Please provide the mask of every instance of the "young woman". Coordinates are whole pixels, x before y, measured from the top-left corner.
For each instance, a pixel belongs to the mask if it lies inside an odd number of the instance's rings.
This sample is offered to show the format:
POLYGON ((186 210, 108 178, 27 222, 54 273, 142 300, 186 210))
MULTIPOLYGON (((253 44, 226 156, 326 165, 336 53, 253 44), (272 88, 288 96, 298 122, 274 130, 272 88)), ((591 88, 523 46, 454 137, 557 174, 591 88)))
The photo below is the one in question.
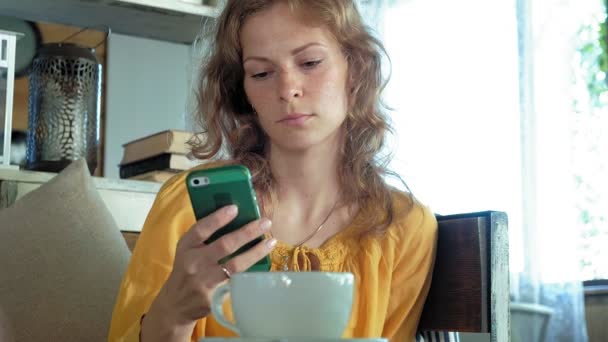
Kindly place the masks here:
POLYGON ((388 172, 380 154, 389 126, 380 102, 383 79, 381 73, 382 45, 366 30, 352 0, 229 0, 218 20, 209 58, 202 66, 199 94, 199 116, 205 131, 205 140, 192 151, 200 158, 215 158, 223 148, 228 152, 227 158, 215 164, 238 163, 246 165, 251 171, 264 217, 208 245, 201 243, 234 217, 238 208, 228 206, 195 223, 185 184, 186 172, 165 183, 149 214, 121 286, 112 321, 109 341, 195 341, 204 336, 234 336, 216 322, 210 314, 210 302, 214 289, 235 273, 245 270, 269 253, 273 270, 353 272, 356 279, 356 294, 351 318, 344 337, 384 337, 396 341, 412 341, 430 284, 437 232, 434 215, 409 194, 392 189, 383 181, 388 172), (221 265, 217 262, 260 234, 268 238, 248 251, 221 265))

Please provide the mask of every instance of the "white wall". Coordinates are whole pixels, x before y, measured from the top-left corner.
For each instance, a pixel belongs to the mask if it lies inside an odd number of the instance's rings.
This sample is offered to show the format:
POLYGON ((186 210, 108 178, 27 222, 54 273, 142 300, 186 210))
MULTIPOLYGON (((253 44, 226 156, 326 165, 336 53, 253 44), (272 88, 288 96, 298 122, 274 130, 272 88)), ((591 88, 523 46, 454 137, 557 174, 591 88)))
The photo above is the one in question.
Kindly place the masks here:
POLYGON ((122 144, 135 139, 166 129, 184 129, 188 127, 186 117, 186 101, 189 94, 191 47, 187 45, 166 42, 116 34, 112 34, 108 40, 107 65, 107 77, 106 96, 104 177, 119 178, 118 165, 122 156, 122 144))

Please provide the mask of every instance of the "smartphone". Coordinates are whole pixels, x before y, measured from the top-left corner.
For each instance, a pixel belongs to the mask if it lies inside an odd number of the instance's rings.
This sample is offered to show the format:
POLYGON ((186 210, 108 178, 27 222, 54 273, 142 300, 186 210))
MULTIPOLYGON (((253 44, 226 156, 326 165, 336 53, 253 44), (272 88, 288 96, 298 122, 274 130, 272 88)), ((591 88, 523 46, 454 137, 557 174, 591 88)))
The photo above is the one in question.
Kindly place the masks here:
MULTIPOLYGON (((215 232, 204 242, 207 244, 211 243, 224 235, 239 229, 248 223, 260 218, 260 213, 255 192, 252 185, 250 173, 247 167, 240 165, 229 165, 220 167, 191 171, 186 178, 188 192, 196 219, 199 220, 204 217, 227 205, 233 204, 238 207, 238 216, 228 224, 215 232)), ((264 240, 264 236, 259 236, 243 246, 235 252, 219 261, 222 263, 248 250, 264 240)), ((271 266, 269 256, 265 256, 246 271, 269 271, 271 266)))

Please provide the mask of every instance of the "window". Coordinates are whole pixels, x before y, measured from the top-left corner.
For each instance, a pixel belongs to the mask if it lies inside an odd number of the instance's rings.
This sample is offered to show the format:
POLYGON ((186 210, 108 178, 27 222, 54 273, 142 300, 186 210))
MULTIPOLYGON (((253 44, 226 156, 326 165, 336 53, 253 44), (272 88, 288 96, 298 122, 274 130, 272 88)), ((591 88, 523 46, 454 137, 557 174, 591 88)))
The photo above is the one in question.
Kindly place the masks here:
MULTIPOLYGON (((401 175, 416 196, 436 213, 446 214, 488 210, 508 211, 514 248, 521 248, 520 206, 521 190, 520 171, 517 30, 515 3, 477 0, 449 1, 410 0, 397 2, 384 17, 383 39, 392 63, 391 81, 385 92, 387 105, 394 109, 392 119, 398 135, 392 143, 395 153, 393 169, 401 175)), ((510 253, 512 269, 521 271, 523 267, 523 252, 510 253)))
POLYGON ((396 152, 393 168, 404 178, 416 196, 439 214, 484 210, 503 210, 509 214, 511 271, 518 273, 533 266, 547 282, 608 278, 608 139, 608 54, 601 48, 598 28, 601 22, 606 33, 604 8, 601 0, 577 2, 573 9, 556 1, 550 4, 535 2, 534 51, 534 93, 537 115, 534 139, 523 141, 519 88, 522 82, 519 66, 517 16, 515 2, 490 2, 483 0, 437 1, 410 0, 396 1, 384 19, 383 38, 392 62, 392 78, 386 93, 387 104, 395 109, 393 120, 398 136, 392 144, 396 152), (565 40, 580 26, 576 45, 565 40), (539 231, 532 238, 523 231, 530 227, 539 231), (577 255, 562 253, 564 247, 576 249, 577 255), (525 215, 529 207, 533 205, 534 220, 525 215), (601 68, 597 61, 601 58, 605 61, 601 68))

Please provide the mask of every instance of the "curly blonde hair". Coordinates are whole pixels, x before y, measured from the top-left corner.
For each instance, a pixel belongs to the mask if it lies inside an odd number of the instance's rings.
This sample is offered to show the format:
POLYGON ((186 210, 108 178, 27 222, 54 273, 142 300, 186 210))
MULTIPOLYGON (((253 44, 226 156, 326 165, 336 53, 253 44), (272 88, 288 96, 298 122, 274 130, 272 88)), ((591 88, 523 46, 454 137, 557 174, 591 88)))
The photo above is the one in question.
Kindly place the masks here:
MULTIPOLYGON (((226 158, 231 162, 243 164, 250 169, 254 186, 262 199, 262 208, 266 214, 272 213, 272 205, 276 200, 276 181, 273 177, 266 155, 267 136, 258 122, 257 115, 247 99, 244 88, 244 74, 240 41, 240 30, 248 17, 271 6, 278 1, 286 1, 293 13, 307 20, 312 20, 327 27, 340 45, 348 63, 348 72, 353 85, 350 96, 348 116, 345 121, 346 137, 342 150, 342 162, 338 173, 341 184, 341 205, 354 205, 364 211, 365 227, 363 234, 372 232, 383 233, 396 217, 392 194, 393 190, 384 180, 385 175, 397 176, 388 169, 389 155, 382 154, 387 134, 392 132, 380 97, 385 84, 382 74, 382 57, 387 55, 382 43, 372 36, 364 24, 353 0, 228 0, 223 11, 212 28, 211 37, 206 43, 207 56, 202 63, 197 86, 197 106, 195 115, 203 129, 202 139, 198 139, 192 143, 192 152, 197 158, 204 159, 226 158)), ((412 197, 408 191, 409 200, 413 204, 412 197)))

